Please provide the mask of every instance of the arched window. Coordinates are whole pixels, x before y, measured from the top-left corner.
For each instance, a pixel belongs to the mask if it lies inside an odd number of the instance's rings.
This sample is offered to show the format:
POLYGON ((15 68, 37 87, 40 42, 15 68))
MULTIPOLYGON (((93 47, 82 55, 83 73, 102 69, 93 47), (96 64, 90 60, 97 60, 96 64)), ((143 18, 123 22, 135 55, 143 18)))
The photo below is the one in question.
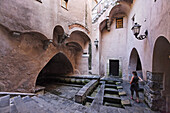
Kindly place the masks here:
POLYGON ((61 0, 61 5, 62 7, 67 9, 67 6, 68 0, 61 0))

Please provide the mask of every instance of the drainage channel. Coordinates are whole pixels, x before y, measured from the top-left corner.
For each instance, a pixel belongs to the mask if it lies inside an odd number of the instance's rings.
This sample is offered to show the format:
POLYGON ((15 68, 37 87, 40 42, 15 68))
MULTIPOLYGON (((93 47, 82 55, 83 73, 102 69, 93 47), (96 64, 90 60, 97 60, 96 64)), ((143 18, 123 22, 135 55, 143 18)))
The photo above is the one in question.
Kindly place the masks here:
POLYGON ((100 83, 98 84, 97 85, 88 95, 87 94, 86 100, 84 104, 84 105, 89 107, 89 105, 90 107, 96 95, 100 89, 101 85, 100 83))
MULTIPOLYGON (((81 103, 86 106, 91 107, 98 105, 100 106, 101 105, 120 108, 125 108, 125 106, 131 106, 130 102, 129 100, 125 100, 121 97, 126 96, 126 94, 123 90, 123 87, 121 86, 121 82, 115 81, 105 81, 101 80, 95 85, 97 86, 92 86, 93 88, 87 88, 91 90, 89 91, 83 92, 87 94, 80 94, 82 95, 86 95, 85 100, 79 101, 79 103, 81 103), (89 92, 88 94, 86 93, 89 92)), ((85 90, 83 89, 82 89, 83 91, 85 90)), ((90 87, 90 85, 88 86, 90 87)))

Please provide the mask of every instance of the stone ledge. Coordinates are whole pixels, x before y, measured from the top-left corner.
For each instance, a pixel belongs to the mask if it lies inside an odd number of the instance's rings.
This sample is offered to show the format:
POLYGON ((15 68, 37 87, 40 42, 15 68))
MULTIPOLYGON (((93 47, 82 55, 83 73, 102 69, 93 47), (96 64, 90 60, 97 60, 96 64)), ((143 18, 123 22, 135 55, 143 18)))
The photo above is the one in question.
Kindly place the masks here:
POLYGON ((18 95, 25 96, 35 96, 37 94, 31 93, 26 93, 14 92, 0 92, 0 95, 5 95, 18 96, 18 95))
POLYGON ((131 106, 131 104, 129 100, 122 100, 121 103, 123 106, 131 106))
POLYGON ((86 97, 91 91, 92 90, 96 87, 99 82, 98 80, 91 80, 90 82, 86 84, 83 88, 81 88, 77 94, 75 96, 75 102, 83 104, 86 98, 86 97))

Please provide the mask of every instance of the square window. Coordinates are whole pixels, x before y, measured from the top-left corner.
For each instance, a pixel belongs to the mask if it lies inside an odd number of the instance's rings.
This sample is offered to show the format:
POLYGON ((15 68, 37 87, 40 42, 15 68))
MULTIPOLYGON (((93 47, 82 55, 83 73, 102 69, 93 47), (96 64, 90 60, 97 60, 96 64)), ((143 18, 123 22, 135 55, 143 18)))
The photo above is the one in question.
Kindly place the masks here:
POLYGON ((116 21, 116 28, 123 28, 123 18, 117 18, 116 21))

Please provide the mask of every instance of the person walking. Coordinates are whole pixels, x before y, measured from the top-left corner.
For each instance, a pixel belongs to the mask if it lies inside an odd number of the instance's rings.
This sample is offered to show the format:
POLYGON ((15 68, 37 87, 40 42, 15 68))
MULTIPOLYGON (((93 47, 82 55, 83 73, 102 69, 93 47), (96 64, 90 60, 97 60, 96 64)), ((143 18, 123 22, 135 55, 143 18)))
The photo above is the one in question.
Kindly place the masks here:
POLYGON ((130 85, 131 94, 131 98, 133 101, 134 90, 136 93, 136 98, 137 96, 136 102, 140 103, 139 102, 139 92, 138 94, 139 86, 138 82, 139 80, 144 81, 138 76, 136 71, 133 71, 132 73, 133 75, 130 82, 131 86, 130 85))

